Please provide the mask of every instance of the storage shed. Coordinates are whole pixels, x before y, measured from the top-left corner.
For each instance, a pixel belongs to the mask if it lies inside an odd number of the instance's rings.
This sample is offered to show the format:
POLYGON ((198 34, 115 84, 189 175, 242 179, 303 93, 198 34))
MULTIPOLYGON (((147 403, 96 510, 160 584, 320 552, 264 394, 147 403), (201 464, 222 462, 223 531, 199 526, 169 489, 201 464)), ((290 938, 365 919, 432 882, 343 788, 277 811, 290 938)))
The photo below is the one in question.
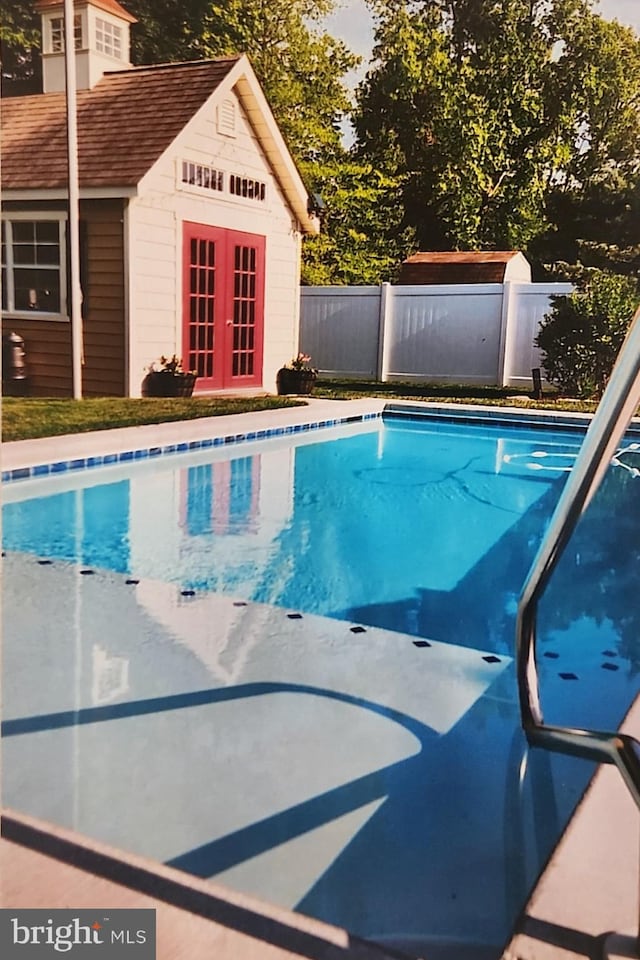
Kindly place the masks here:
MULTIPOLYGON (((310 213, 308 194, 251 66, 245 55, 198 62, 131 68, 128 63, 130 15, 116 0, 75 0, 75 28, 78 87, 81 265, 84 346, 83 395, 138 395, 146 367, 161 355, 180 354, 186 367, 198 373, 196 392, 275 390, 277 370, 298 351, 299 263, 302 234, 318 232, 318 219, 310 213)), ((69 312, 67 178, 62 0, 38 0, 42 21, 44 93, 4 99, 2 123, 2 332, 15 331, 25 339, 31 393, 64 397, 72 393, 72 357, 69 312)))
POLYGON ((501 283, 511 281, 531 283, 531 266, 520 251, 481 251, 457 252, 419 252, 409 257, 402 263, 397 284, 402 285, 435 285, 458 284, 501 283))

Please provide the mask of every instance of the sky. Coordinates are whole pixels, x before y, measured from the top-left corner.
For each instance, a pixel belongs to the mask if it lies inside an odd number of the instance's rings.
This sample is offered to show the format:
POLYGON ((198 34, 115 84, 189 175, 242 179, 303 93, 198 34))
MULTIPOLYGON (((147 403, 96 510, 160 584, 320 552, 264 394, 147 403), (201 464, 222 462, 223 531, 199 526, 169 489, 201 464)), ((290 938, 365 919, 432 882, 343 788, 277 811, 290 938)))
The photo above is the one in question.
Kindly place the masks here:
MULTIPOLYGON (((326 28, 329 33, 343 40, 352 51, 363 57, 366 64, 372 46, 373 36, 373 22, 364 0, 342 0, 341 6, 326 22, 326 28)), ((600 0, 595 9, 603 16, 609 19, 615 19, 624 24, 634 27, 640 36, 640 0, 600 0)), ((360 73, 365 73, 362 67, 360 73)))

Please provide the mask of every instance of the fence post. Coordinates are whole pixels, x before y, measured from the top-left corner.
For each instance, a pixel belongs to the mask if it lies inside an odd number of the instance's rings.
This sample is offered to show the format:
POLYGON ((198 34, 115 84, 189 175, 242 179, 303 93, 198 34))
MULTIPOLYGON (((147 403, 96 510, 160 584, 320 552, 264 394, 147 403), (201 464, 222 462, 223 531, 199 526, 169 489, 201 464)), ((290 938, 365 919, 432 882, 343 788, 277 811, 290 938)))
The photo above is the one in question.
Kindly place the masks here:
POLYGON ((393 289, 390 283, 385 282, 380 285, 380 298, 378 332, 378 360, 377 379, 382 382, 386 382, 388 374, 390 342, 392 328, 393 296, 393 289))
POLYGON ((506 280, 503 285, 500 338, 497 371, 497 385, 502 386, 507 386, 512 373, 512 364, 513 342, 515 334, 516 312, 513 308, 516 300, 513 296, 514 283, 506 280))

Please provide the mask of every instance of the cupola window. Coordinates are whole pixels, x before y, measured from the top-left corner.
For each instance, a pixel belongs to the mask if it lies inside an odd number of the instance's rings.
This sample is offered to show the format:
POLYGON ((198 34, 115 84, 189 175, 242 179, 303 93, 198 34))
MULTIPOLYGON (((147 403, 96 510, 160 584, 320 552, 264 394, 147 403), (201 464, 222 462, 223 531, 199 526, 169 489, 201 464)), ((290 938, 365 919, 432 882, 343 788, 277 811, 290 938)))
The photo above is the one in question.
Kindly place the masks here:
POLYGON ((121 27, 101 18, 96 18, 96 50, 99 52, 116 59, 122 59, 122 32, 121 27))
MULTIPOLYGON (((64 19, 60 17, 51 19, 50 24, 50 53, 60 53, 64 52, 64 19)), ((75 49, 79 51, 82 47, 82 16, 78 14, 74 16, 74 35, 75 49)))

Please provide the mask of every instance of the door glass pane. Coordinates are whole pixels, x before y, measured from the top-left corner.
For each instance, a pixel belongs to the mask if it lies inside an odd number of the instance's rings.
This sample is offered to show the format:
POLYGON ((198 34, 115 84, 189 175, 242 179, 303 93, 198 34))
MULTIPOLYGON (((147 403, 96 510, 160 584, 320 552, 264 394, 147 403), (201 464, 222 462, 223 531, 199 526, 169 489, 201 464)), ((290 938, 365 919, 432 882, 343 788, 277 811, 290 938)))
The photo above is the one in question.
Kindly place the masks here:
POLYGON ((188 369, 196 370, 200 378, 212 378, 214 369, 213 346, 213 329, 215 313, 215 263, 216 259, 215 242, 203 237, 192 237, 189 242, 189 251, 191 259, 189 274, 189 305, 188 309, 189 325, 189 354, 187 360, 188 369))

